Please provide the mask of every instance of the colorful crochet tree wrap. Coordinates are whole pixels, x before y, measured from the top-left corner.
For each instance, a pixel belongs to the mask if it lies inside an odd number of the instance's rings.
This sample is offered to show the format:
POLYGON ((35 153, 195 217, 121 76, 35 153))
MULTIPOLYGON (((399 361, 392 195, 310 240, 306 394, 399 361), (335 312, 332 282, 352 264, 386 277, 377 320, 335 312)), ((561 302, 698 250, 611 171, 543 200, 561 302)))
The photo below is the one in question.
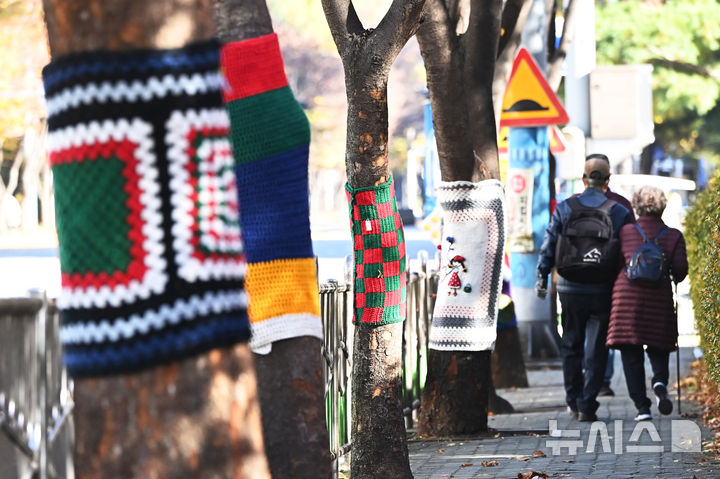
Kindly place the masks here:
POLYGON ((272 342, 300 336, 323 337, 315 263, 311 240, 309 215, 308 164, 310 133, 308 120, 289 87, 276 34, 260 37, 224 45, 221 52, 221 63, 225 78, 224 98, 230 119, 243 234, 248 263, 247 289, 250 300, 249 312, 252 332, 250 347, 257 353, 270 353, 272 342))
POLYGON ((48 150, 53 173, 63 289, 58 300, 61 318, 60 336, 67 368, 72 376, 97 376, 139 370, 248 339, 247 299, 243 286, 246 268, 239 226, 236 188, 230 142, 228 116, 222 104, 218 43, 208 42, 179 49, 82 53, 59 58, 43 69, 48 113, 48 150))
POLYGON ((502 279, 503 250, 505 239, 504 208, 504 192, 502 183, 496 180, 486 180, 476 183, 461 181, 440 183, 437 198, 443 212, 443 224, 438 292, 429 337, 429 348, 438 350, 461 351, 474 351, 493 350, 495 342, 499 299, 501 293, 502 279))
POLYGON ((354 312, 353 323, 363 325, 382 325, 403 321, 406 316, 406 260, 404 236, 402 224, 396 204, 393 177, 389 181, 379 186, 355 188, 346 183, 346 194, 348 199, 352 226, 355 265, 354 304, 354 312))

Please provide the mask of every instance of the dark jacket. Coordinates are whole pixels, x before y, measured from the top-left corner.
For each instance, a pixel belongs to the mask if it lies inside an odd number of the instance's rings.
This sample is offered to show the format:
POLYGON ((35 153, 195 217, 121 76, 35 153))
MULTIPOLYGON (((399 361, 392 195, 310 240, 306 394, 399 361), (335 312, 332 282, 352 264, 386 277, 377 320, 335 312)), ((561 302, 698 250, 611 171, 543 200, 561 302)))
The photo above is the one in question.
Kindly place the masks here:
MULTIPOLYGON (((572 210, 566 200, 556 206, 547 229, 540 251, 537 269, 539 274, 545 275, 549 274, 555 263, 555 248, 557 240, 572 210)), ((560 277, 557 284, 557 292, 562 293, 587 294, 610 293, 612 289, 612 282, 595 284, 573 282, 560 277)), ((602 205, 607 199, 601 188, 589 187, 577 197, 582 205, 594 207, 602 205)), ((613 225, 613 234, 616 238, 622 226, 631 222, 630 212, 620 204, 616 204, 610 211, 610 215, 613 225)))
POLYGON ((628 209, 631 216, 631 221, 634 223, 636 219, 631 203, 628 199, 621 195, 612 191, 611 191, 609 187, 605 193, 606 197, 615 201, 623 206, 628 209))
MULTIPOLYGON (((666 276, 657 287, 639 285, 630 283, 623 269, 617 276, 613 290, 611 315, 607 343, 610 348, 625 345, 645 345, 664 350, 673 350, 677 336, 677 321, 674 315, 673 295, 670 278, 666 276)), ((680 230, 670 228, 658 241, 664 252, 674 280, 679 283, 686 277, 688 270, 685 241, 680 230)), ((642 242, 642 237, 632 224, 622 228, 620 235, 622 252, 626 265, 635 250, 642 242)), ((653 239, 657 236, 665 225, 661 219, 653 216, 640 216, 637 220, 638 225, 642 228, 648 238, 653 239)))

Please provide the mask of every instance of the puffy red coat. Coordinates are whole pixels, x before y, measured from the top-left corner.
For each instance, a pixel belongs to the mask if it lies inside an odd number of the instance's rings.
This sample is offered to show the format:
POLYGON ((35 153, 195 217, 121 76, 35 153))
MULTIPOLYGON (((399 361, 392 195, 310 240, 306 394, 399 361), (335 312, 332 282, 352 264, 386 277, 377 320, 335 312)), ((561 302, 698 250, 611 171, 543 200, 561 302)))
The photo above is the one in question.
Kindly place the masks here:
MULTIPOLYGON (((616 348, 623 345, 645 345, 664 350, 673 350, 677 337, 677 323, 674 313, 673 293, 670 277, 665 277, 657 287, 633 284, 626 277, 623 267, 614 284, 612 299, 612 306, 606 346, 616 348)), ((674 280, 679 283, 686 277, 688 269, 685 241, 680 230, 671 228, 657 241, 663 250, 674 280)), ((628 224, 621 229, 620 236, 622 255, 627 265, 636 248, 642 243, 642 237, 633 224, 628 224)), ((649 239, 655 238, 665 225, 661 219, 653 216, 639 216, 637 222, 649 239)))

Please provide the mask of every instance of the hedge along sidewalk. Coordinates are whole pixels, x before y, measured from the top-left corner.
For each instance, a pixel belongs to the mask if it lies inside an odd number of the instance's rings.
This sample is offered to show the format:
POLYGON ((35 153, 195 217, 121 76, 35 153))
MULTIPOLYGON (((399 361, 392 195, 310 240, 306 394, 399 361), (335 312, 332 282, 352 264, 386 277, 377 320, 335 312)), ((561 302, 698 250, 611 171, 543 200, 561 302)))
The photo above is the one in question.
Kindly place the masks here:
POLYGON ((717 239, 720 235, 720 170, 718 170, 711 179, 707 188, 699 194, 693 206, 689 209, 685 219, 686 227, 684 233, 687 246, 691 295, 695 309, 695 318, 706 363, 709 377, 720 385, 720 319, 720 297, 717 293, 720 289, 720 243, 717 239))

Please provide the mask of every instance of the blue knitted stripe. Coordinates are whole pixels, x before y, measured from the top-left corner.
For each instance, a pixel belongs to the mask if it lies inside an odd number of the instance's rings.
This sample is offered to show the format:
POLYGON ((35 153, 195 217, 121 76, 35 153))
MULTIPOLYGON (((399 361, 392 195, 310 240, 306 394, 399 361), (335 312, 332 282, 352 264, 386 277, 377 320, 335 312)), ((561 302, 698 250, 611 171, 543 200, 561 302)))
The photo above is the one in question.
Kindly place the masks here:
POLYGON ((69 374, 74 377, 113 374, 143 369, 149 364, 160 364, 191 356, 220 347, 227 347, 248 339, 250 334, 247 316, 235 315, 214 318, 189 327, 176 330, 163 330, 146 337, 137 339, 131 342, 120 342, 115 346, 109 343, 97 347, 65 348, 64 359, 69 374))
POLYGON ((309 220, 308 175, 307 160, 309 147, 305 145, 261 160, 236 165, 239 202, 241 210, 241 227, 248 263, 254 263, 279 259, 313 257, 309 220))
POLYGON ((128 52, 114 52, 110 55, 105 52, 84 53, 82 57, 75 55, 67 55, 59 61, 55 61, 43 69, 43 79, 46 92, 60 84, 78 78, 97 76, 120 75, 124 76, 145 75, 156 73, 166 74, 171 71, 182 70, 204 70, 210 68, 217 68, 219 64, 219 45, 214 41, 189 46, 179 49, 157 50, 148 50, 128 52))

